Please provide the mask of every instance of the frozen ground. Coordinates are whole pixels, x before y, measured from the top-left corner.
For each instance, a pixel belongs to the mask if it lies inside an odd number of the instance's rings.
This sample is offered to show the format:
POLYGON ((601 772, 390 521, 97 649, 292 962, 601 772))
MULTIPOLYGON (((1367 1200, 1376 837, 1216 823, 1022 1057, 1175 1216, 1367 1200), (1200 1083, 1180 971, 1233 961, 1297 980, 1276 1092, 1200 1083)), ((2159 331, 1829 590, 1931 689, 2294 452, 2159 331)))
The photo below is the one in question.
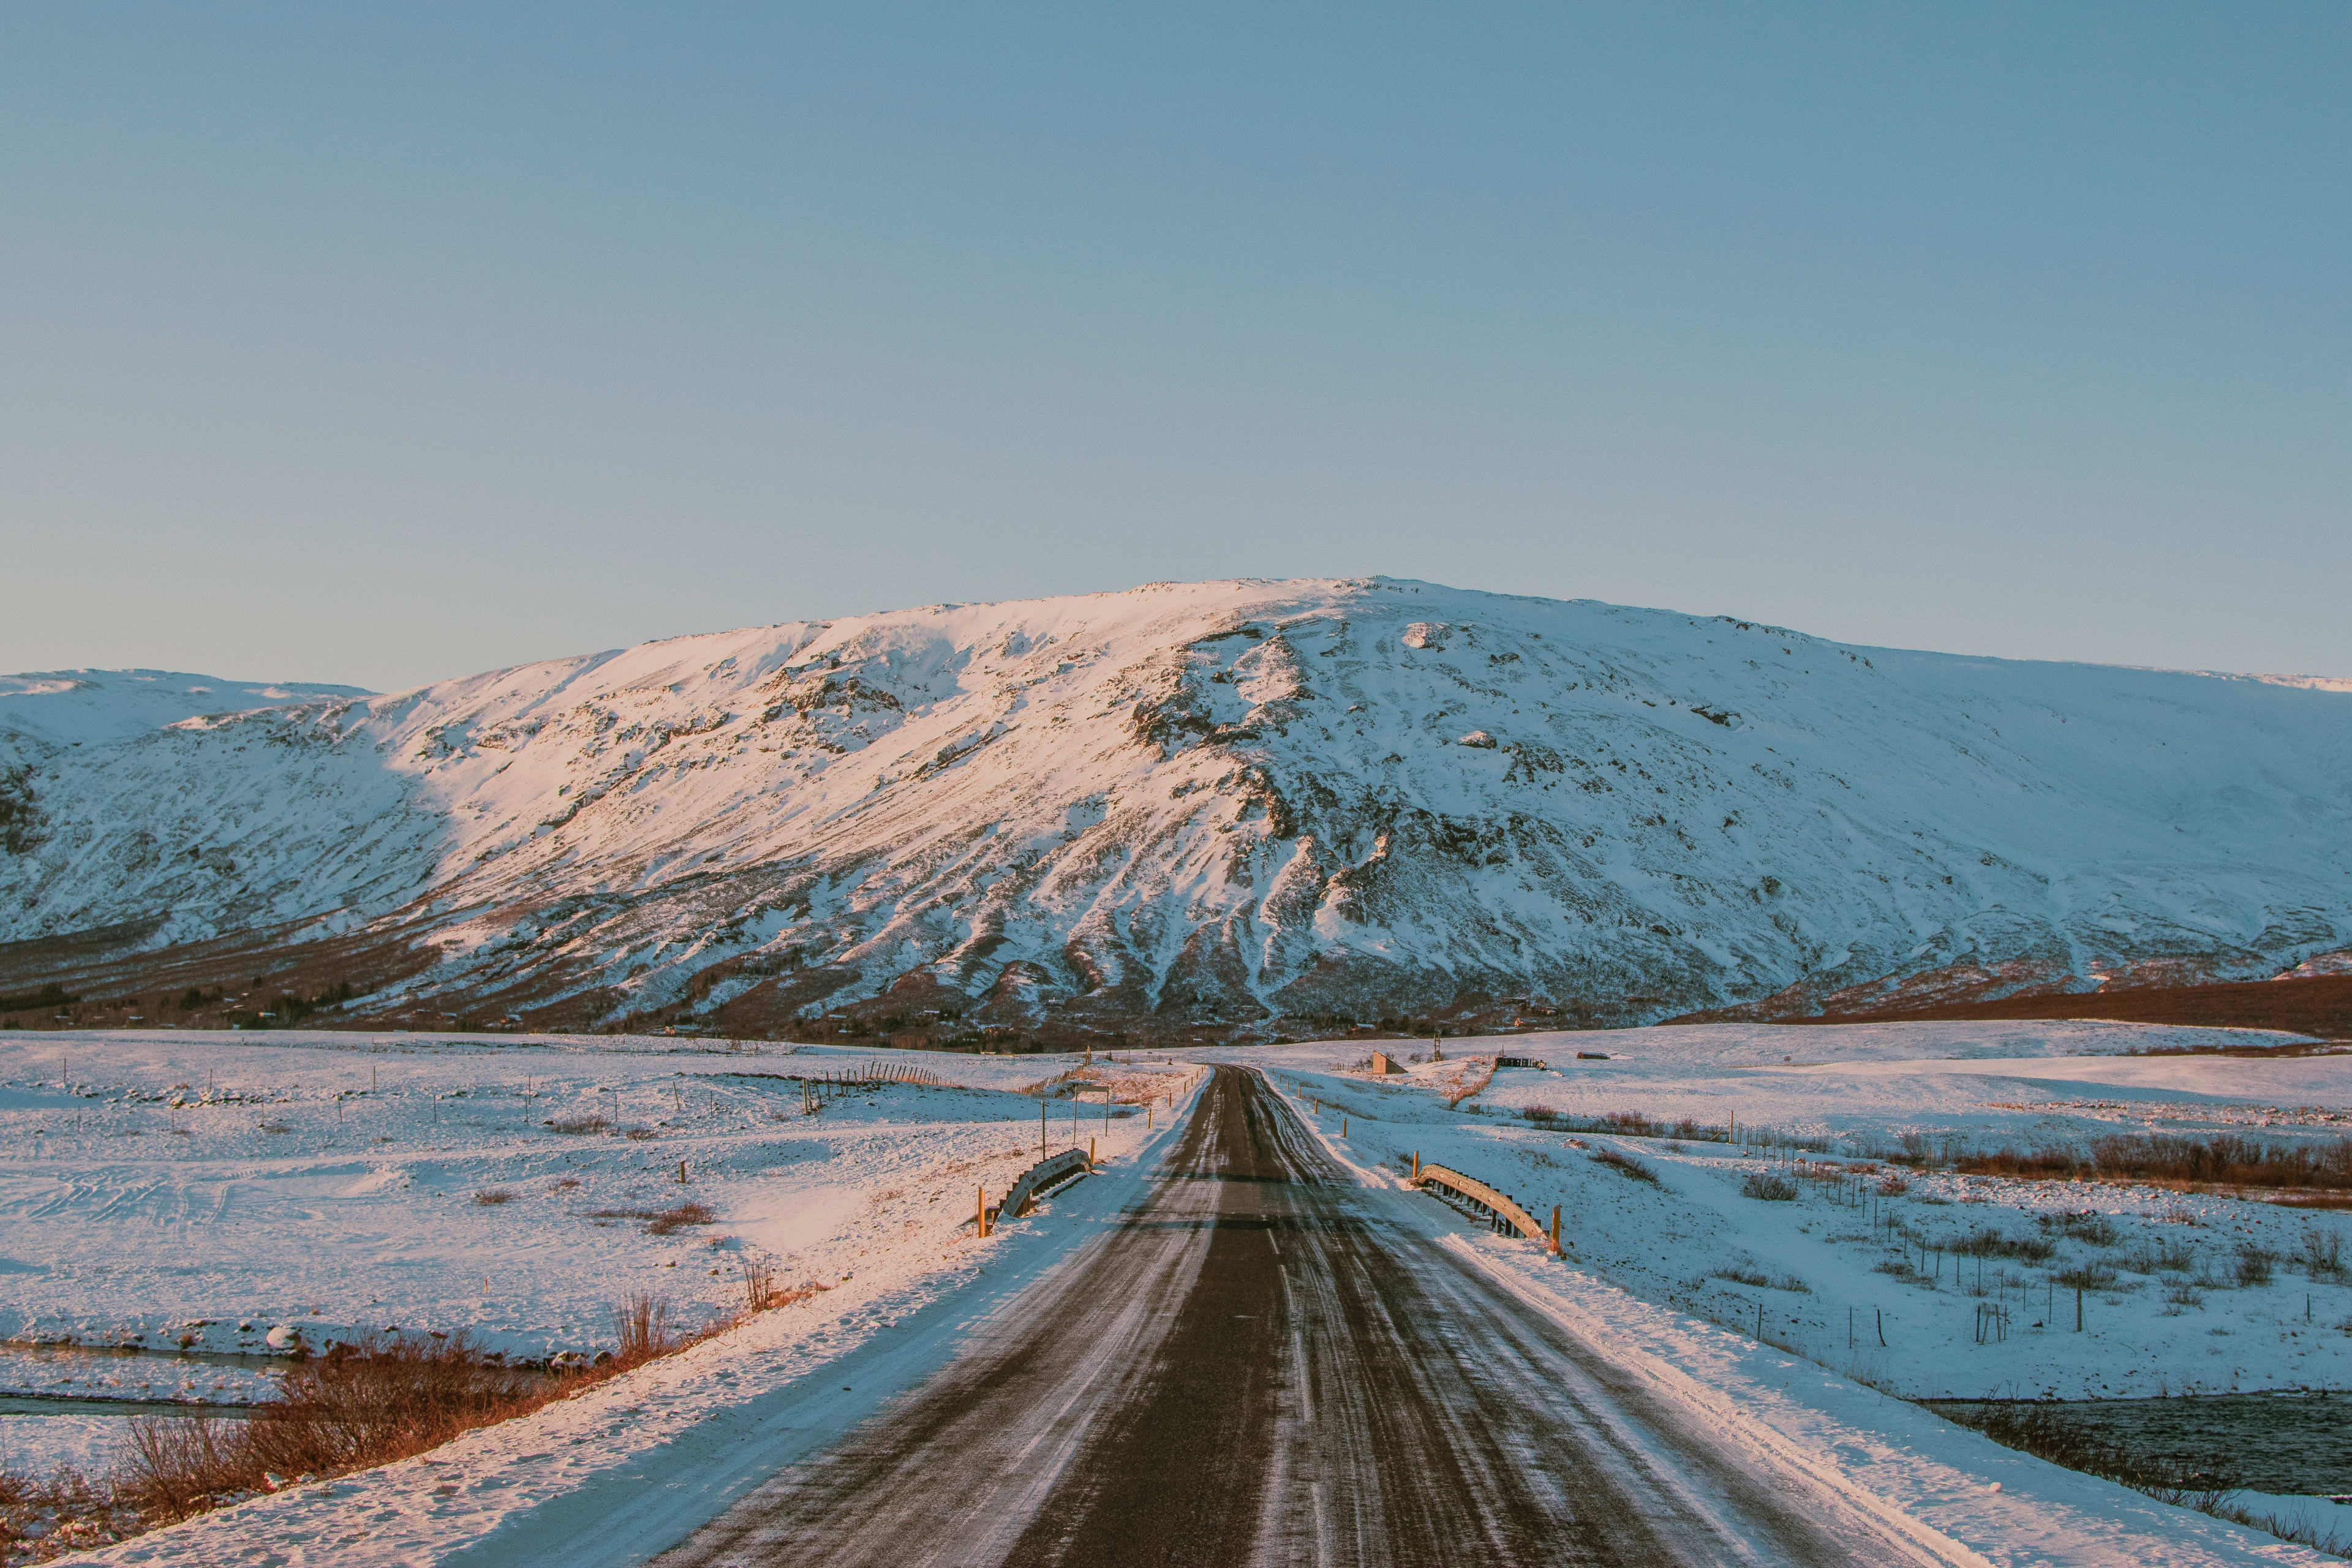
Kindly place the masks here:
MULTIPOLYGON (((1147 1118, 1132 1104, 1106 1120, 1099 1092, 1046 1100, 1011 1092, 1069 1072, 1077 1058, 961 1057, 768 1045, 757 1055, 673 1040, 136 1031, 0 1038, 0 1393, 85 1398, 249 1401, 266 1392, 271 1354, 379 1331, 467 1332, 485 1346, 529 1360, 610 1343, 612 1306, 634 1291, 666 1297, 688 1328, 741 1303, 745 1261, 772 1263, 782 1284, 838 1287, 871 1273, 898 1283, 950 1264, 981 1184, 999 1194, 1038 1153, 1042 1103, 1053 1147, 1097 1137, 1107 1154, 1132 1147, 1147 1118), (856 1077, 869 1061, 891 1061, 956 1086, 824 1090, 823 1110, 803 1113, 802 1084, 783 1076, 856 1077), (688 1203, 708 1205, 709 1222, 659 1227, 649 1217, 688 1203)), ((90 1459, 89 1417, 16 1415, 5 1432, 18 1464, 90 1459)), ((1181 1068, 1096 1066, 1132 1100, 1183 1080, 1181 1068)))
MULTIPOLYGON (((1820 1387, 1832 1410, 1849 1387, 1906 1396, 2116 1398, 2257 1389, 2352 1389, 2352 1276, 2303 1268, 2305 1236, 2346 1236, 2352 1215, 2136 1185, 2020 1182, 1906 1171, 1867 1156, 1922 1138, 1930 1149, 2029 1147, 2123 1131, 2336 1139, 2352 1124, 2352 1055, 2264 1059, 2144 1052, 2289 1042, 2293 1037, 2128 1025, 2059 1022, 1823 1026, 1705 1026, 1450 1042, 1446 1058, 1380 1080, 1360 1068, 1374 1047, 1426 1058, 1430 1043, 1321 1042, 1250 1053, 1359 1165, 1393 1176, 1418 1155, 1493 1182, 1545 1220, 1559 1205, 1566 1257, 1551 1264, 1528 1243, 1478 1237, 1472 1244, 1599 1314, 1616 1289, 1669 1312, 1643 1317, 1668 1344, 1722 1344, 1665 1327, 1694 1317, 1762 1343, 1749 1355, 1808 1368, 1790 1387, 1820 1387), (1832 1142, 1829 1153, 1542 1127, 1520 1114, 1534 1106, 1591 1121, 1614 1112, 1832 1142), (1954 1244, 1990 1229, 2048 1257, 1958 1255, 1954 1244), (1768 1171, 1791 1178, 1792 1202, 1744 1196, 1747 1177, 1768 1171), (1496 1052, 1544 1060, 1544 1068, 1505 1068, 1451 1110, 1447 1099, 1481 1082, 1496 1052), (1854 1172, 1853 1180, 1810 1180, 1790 1156, 1854 1172), (2267 1281, 2241 1277, 2245 1247, 2273 1256, 2267 1281), (1655 1178, 1645 1182, 1591 1157, 1605 1150, 1625 1155, 1655 1178), (2089 1270, 2077 1333, 2074 1293, 2056 1279, 2089 1270), (1887 1174, 1908 1183, 1899 1194, 1878 1190, 1887 1174)), ((2352 1538, 2352 1511, 2315 1498, 2249 1498, 2253 1506, 2300 1512, 2352 1538)), ((1913 1445, 1949 1428, 1908 1406, 1887 1405, 1913 1445)), ((2314 1492, 2352 1489, 2350 1475, 2313 1486, 2314 1492)))
POLYGON ((1502 1049, 1546 1060, 1544 1069, 1507 1068, 1453 1110, 1444 1095, 1482 1077, 1495 1043, 1381 1082, 1349 1070, 1369 1050, 1353 1042, 1284 1047, 1261 1054, 1286 1089, 1324 1103, 1332 1131, 1345 1111, 1353 1158, 1391 1167, 1418 1154, 1494 1182, 1544 1217, 1560 1205, 1565 1240, 1578 1265, 1649 1300, 1755 1331, 1806 1355, 1905 1396, 2136 1396, 2273 1388, 2352 1388, 2352 1274, 2314 1277, 2298 1267, 2307 1235, 2344 1235, 2350 1215, 2142 1186, 2015 1181, 1898 1170, 1867 1157, 1913 1139, 2024 1148, 2118 1132, 2263 1131, 2275 1137, 2341 1138, 2352 1124, 2352 1055, 2282 1059, 2095 1054, 2246 1040, 2246 1034, 2120 1024, 1793 1026, 1731 1025, 1517 1037, 1502 1049), (1533 1106, 1591 1121, 1614 1112, 1834 1141, 1823 1162, 1855 1177, 1820 1181, 1756 1146, 1545 1128, 1522 1117, 1533 1106), (1780 1203, 1742 1195, 1747 1178, 1767 1169, 1791 1178, 1799 1197, 1780 1203), (2082 1332, 2074 1331, 2074 1295, 2056 1277, 2084 1268, 2107 1280, 2084 1292, 2082 1332), (2241 1252, 2249 1245, 2273 1255, 2268 1283, 2240 1283, 2241 1252), (1962 1257, 1955 1245, 1989 1229, 2021 1247, 1962 1257), (1630 1156, 1654 1176, 1644 1183, 1589 1157, 1608 1148, 1630 1156), (1881 1193, 1890 1174, 1908 1190, 1881 1193))
MULTIPOLYGON (((522 1354, 594 1343, 621 1289, 651 1279, 695 1310, 726 1306, 735 1288, 717 1237, 790 1260, 787 1279, 834 1287, 664 1363, 386 1471, 268 1497, 112 1550, 115 1563, 202 1563, 234 1546, 278 1563, 487 1563, 526 1515, 552 1520, 590 1483, 630 1479, 671 1508, 740 1482, 729 1455, 790 1422, 809 1442, 845 1429, 938 1366, 961 1331, 1137 1193, 1150 1152, 1140 1116, 1110 1121, 1106 1173, 976 1247, 966 1214, 975 1182, 998 1188, 1035 1153, 1036 1100, 1005 1093, 1059 1074, 1065 1058, 899 1058, 969 1086, 961 1090, 889 1089, 799 1117, 797 1087, 743 1075, 842 1068, 858 1053, 803 1048, 759 1058, 676 1049, 677 1042, 507 1041, 466 1046, 415 1037, 271 1037, 266 1044, 143 1034, 85 1045, 93 1052, 66 1078, 89 1092, 66 1097, 39 1054, 5 1056, 0 1252, 28 1331, 91 1339, 208 1329, 223 1349, 279 1323, 311 1336, 373 1325, 467 1326, 522 1354), (676 1201, 675 1161, 688 1160, 690 1194, 719 1212, 714 1226, 664 1238, 586 1211, 676 1201), (190 1110, 123 1092, 216 1075, 212 1132, 169 1139, 190 1110), (654 1138, 555 1133, 542 1124, 587 1108, 654 1138), (324 1192, 307 1171, 352 1166, 348 1196, 324 1192), (479 1296, 501 1258, 530 1287, 479 1296), (213 1206, 163 1198, 210 1181, 228 1194, 213 1206), (222 1107, 225 1090, 272 1087, 268 1100, 222 1107), (854 1352, 853 1390, 817 1375, 854 1352), (346 1129, 370 1114, 381 1126, 336 1132, 334 1094, 346 1129), (521 1196, 478 1206, 494 1183, 521 1196)), ((1528 1105, 1592 1118, 1612 1110, 1837 1139, 1839 1164, 1906 1136, 2032 1143, 2115 1131, 2266 1130, 2276 1137, 2336 1137, 2352 1110, 2352 1058, 2269 1059, 2126 1054, 2246 1037, 2105 1023, 1811 1028, 1739 1025, 1463 1041, 1462 1056, 1375 1083, 1355 1068, 1372 1047, 1360 1040, 1207 1054, 1266 1068, 1339 1156, 1377 1186, 1416 1152, 1487 1178, 1542 1213, 1562 1207, 1569 1257, 1480 1232, 1425 1198, 1430 1244, 1465 1248, 1534 1303, 1775 1461, 1812 1468, 1952 1544, 1951 1562, 2007 1563, 2319 1563, 2312 1553, 1993 1446, 1892 1395, 2054 1393, 2068 1397, 2352 1384, 2352 1288, 2280 1262, 2268 1284, 2241 1285, 2241 1242, 2299 1256, 2305 1232, 2345 1225, 2345 1216, 2142 1188, 2009 1184, 1906 1172, 1910 1187, 1799 1180, 1790 1202, 1742 1194, 1748 1173, 1790 1167, 1764 1150, 1544 1128, 1515 1113, 1528 1105), (2048 1258, 1987 1258, 1981 1296, 1974 1258, 1959 1273, 1949 1243, 1990 1226, 2005 1237, 2049 1241, 2048 1258), (2084 1330, 2048 1278, 2065 1268, 2111 1268, 2113 1282, 2084 1291, 2084 1330), (1550 1064, 1507 1070, 1454 1110, 1497 1047, 1550 1064), (1658 1178, 1654 1185, 1591 1158, 1621 1150, 1658 1178), (2005 1336, 1977 1335, 1980 1309, 2009 1308, 2005 1336), (1927 1279, 1881 1266, 1921 1263, 1908 1234, 1928 1238, 1927 1279)), ((2325 1526, 2351 1512, 2314 1499, 2250 1500, 2303 1510, 2325 1526)), ((1190 1076, 1162 1069, 1181 1110, 1190 1076)))

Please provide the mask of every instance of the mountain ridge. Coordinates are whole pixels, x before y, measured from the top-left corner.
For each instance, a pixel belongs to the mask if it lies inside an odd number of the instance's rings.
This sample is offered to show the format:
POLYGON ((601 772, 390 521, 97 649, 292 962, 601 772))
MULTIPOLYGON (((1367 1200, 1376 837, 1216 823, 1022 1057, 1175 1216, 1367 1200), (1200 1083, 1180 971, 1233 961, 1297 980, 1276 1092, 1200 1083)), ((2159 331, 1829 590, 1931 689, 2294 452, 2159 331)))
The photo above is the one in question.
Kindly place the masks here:
POLYGON ((185 974, 356 980, 352 1019, 497 1019, 578 1027, 683 1021, 742 1034, 877 1027, 930 1041, 1074 1036, 1261 1037, 1361 1020, 1440 1027, 1540 1008, 1566 1020, 1616 1024, 1710 1010, 1769 1016, 1881 997, 1969 1000, 2022 991, 2268 976, 2352 945, 2352 703, 2336 684, 1850 647, 1753 622, 1372 578, 1151 584, 1124 593, 923 608, 672 638, 378 695, 315 692, 66 751, 27 744, 0 696, 0 779, 17 778, 17 848, 0 860, 0 987, 72 974, 129 987, 185 974))

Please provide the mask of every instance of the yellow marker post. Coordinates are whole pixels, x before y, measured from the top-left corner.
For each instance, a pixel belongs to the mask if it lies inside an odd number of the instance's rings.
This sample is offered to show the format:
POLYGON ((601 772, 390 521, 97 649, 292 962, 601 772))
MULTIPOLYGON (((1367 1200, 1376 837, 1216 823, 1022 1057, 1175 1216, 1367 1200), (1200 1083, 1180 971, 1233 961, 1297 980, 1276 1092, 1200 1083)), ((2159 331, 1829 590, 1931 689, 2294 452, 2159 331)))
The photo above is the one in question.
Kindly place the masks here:
POLYGON ((1550 1243, 1550 1251, 1557 1256, 1560 1251, 1560 1205, 1555 1205, 1552 1208, 1549 1239, 1550 1243))
POLYGON ((1090 1135, 1088 1142, 1088 1168, 1090 1172, 1096 1165, 1096 1139, 1090 1135))
POLYGON ((976 1235, 982 1239, 988 1237, 989 1230, 984 1184, 977 1188, 976 1226, 976 1235))

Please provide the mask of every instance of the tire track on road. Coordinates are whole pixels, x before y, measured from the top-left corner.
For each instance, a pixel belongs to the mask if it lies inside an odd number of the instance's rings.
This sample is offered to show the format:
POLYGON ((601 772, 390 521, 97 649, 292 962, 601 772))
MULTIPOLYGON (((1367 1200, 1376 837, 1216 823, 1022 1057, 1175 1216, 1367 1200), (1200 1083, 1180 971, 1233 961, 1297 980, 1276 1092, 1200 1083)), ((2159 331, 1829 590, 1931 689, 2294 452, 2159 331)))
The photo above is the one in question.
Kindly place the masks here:
POLYGON ((1376 1568, 1496 1563, 1876 1565, 1922 1561, 1909 1547, 1792 1478, 1761 1472, 1654 1392, 1468 1266, 1382 1215, 1395 1196, 1370 1192, 1328 1156, 1255 1071, 1219 1068, 1153 1188, 1108 1233, 1050 1272, 982 1329, 949 1368, 875 1415, 829 1453, 781 1471, 657 1561, 666 1568, 1224 1568, 1255 1562, 1376 1568))

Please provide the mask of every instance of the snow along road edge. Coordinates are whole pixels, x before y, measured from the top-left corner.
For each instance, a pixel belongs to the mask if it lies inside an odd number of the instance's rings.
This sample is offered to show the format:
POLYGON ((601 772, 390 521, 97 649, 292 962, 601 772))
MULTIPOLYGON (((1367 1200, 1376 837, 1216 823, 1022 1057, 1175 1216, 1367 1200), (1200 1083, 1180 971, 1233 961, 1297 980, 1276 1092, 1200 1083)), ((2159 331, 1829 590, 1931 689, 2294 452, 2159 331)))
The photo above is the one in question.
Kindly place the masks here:
POLYGON ((1876 1520, 1928 1552, 1970 1568, 2178 1568, 2213 1563, 2320 1568, 2341 1560, 2032 1458, 1802 1358, 1640 1299, 1519 1238, 1488 1235, 1433 1200, 1422 1201, 1402 1176, 1361 1163, 1309 1112, 1301 1096, 1265 1075, 1333 1158, 1366 1186, 1392 1195, 1399 1222, 1474 1263, 1520 1300, 1609 1359, 1714 1424, 1728 1443, 1876 1520))
POLYGON ((512 1421, 477 1430, 410 1460, 259 1497, 63 1562, 215 1568, 225 1561, 278 1568, 419 1568, 444 1563, 517 1564, 539 1559, 579 1568, 641 1563, 673 1544, 779 1466, 849 1430, 888 1399, 920 1383, 950 1357, 971 1325, 1008 1303, 1130 1203, 1192 1114, 1205 1071, 1181 1093, 1174 1112, 1123 1158, 1068 1187, 1024 1221, 1002 1223, 986 1251, 929 1268, 891 1268, 887 1258, 811 1300, 761 1314, 711 1340, 512 1421), (832 1378, 846 1358, 858 1357, 858 1374, 843 1389, 832 1378))

